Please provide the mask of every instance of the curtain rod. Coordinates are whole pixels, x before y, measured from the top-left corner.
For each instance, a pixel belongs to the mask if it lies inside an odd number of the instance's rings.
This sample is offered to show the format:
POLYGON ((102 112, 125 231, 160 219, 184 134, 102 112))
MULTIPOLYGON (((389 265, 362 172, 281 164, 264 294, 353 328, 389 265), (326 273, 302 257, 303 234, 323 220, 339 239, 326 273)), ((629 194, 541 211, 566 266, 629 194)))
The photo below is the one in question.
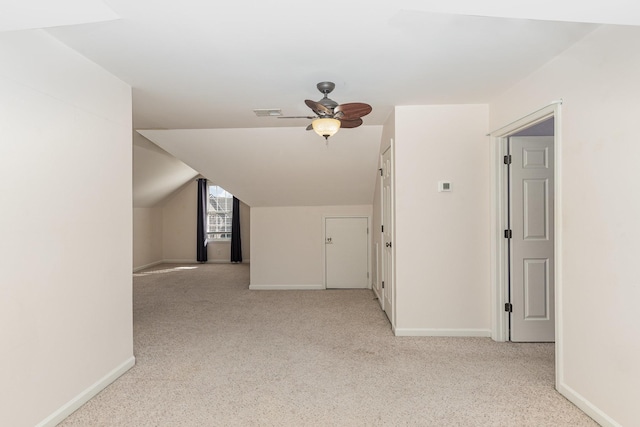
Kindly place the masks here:
POLYGON ((551 102, 547 105, 521 117, 489 133, 485 135, 487 136, 491 136, 497 132, 502 130, 530 116, 534 115, 543 110, 551 106, 556 105, 562 105, 563 101, 563 99, 558 99, 560 100, 555 100, 551 102))

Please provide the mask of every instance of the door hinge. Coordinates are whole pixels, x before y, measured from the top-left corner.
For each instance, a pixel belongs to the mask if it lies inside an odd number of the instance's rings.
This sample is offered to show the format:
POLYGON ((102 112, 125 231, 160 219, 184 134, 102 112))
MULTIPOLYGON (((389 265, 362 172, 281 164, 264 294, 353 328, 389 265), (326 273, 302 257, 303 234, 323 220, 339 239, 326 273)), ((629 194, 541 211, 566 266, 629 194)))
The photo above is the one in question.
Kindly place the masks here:
POLYGON ((385 287, 385 283, 386 282, 382 281, 382 289, 386 288, 385 287))
POLYGON ((383 176, 383 169, 381 168, 379 169, 380 173, 380 176, 383 176))
POLYGON ((508 165, 512 163, 512 157, 509 153, 509 155, 505 155, 503 160, 504 162, 504 164, 508 165))
POLYGON ((384 232, 384 227, 385 226, 381 225, 381 232, 384 232))
POLYGON ((505 303, 505 312, 511 313, 513 310, 512 304, 510 303, 505 303))
POLYGON ((369 233, 369 228, 367 226, 366 232, 368 236, 369 233))
POLYGON ((512 237, 512 230, 510 229, 506 229, 508 230, 504 230, 504 238, 509 239, 513 238, 512 237))

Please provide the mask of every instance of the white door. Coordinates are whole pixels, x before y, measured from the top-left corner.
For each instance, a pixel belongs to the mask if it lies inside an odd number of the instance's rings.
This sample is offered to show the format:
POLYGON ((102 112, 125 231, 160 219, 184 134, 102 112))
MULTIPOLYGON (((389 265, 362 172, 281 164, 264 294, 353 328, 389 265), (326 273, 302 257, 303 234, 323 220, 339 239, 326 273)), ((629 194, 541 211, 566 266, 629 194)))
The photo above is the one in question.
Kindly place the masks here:
POLYGON ((393 293, 394 286, 393 275, 393 244, 392 240, 393 232, 392 207, 393 203, 392 182, 392 170, 391 147, 382 154, 382 255, 382 286, 383 308, 393 327, 394 321, 393 312, 394 308, 393 293))
POLYGON ((368 288, 368 217, 337 217, 325 219, 325 238, 326 288, 368 288))
POLYGON ((509 137, 509 152, 511 156, 510 177, 510 227, 512 235, 510 242, 511 265, 510 272, 510 298, 512 311, 510 315, 511 341, 526 342, 551 342, 555 340, 554 298, 554 137, 509 137))

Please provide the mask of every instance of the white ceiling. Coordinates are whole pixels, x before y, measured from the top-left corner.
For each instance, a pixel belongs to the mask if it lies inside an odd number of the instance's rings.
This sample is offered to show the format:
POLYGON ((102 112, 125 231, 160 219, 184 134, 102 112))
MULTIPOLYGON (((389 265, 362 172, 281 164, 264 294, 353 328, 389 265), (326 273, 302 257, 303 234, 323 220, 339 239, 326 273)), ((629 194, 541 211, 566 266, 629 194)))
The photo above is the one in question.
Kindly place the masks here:
POLYGON ((11 31, 52 27, 57 26, 70 25, 111 20, 121 18, 101 0, 28 0, 12 1, 0 0, 0 31, 11 31))
MULTIPOLYGON (((174 129, 170 132, 146 132, 142 133, 198 172, 241 196, 251 206, 275 205, 338 204, 362 200, 371 203, 381 126, 395 105, 485 103, 592 31, 597 25, 569 21, 640 24, 639 5, 629 0, 568 1, 446 0, 342 1, 302 2, 298 0, 217 2, 206 0, 109 0, 104 2, 121 19, 48 29, 51 34, 133 86, 134 124, 135 129, 174 129), (364 118, 365 127, 340 131, 325 148, 323 139, 303 129, 309 120, 255 117, 253 108, 281 108, 285 115, 309 115, 304 99, 320 99, 315 84, 326 79, 337 83, 331 98, 340 103, 360 101, 373 105, 373 112, 364 118), (244 173, 230 177, 231 166, 244 173), (197 132, 185 129, 213 129, 197 132)), ((139 177, 136 182, 153 182, 139 177)))
POLYGON ((382 125, 394 105, 416 105, 450 103, 483 103, 568 47, 594 28, 591 24, 567 23, 429 13, 418 10, 419 2, 402 0, 365 2, 325 0, 321 4, 287 0, 272 2, 214 2, 203 0, 163 1, 150 0, 108 0, 109 4, 122 19, 107 22, 51 29, 50 33, 133 86, 134 104, 134 126, 139 129, 239 128, 306 126, 305 121, 255 117, 252 110, 258 108, 281 108, 286 116, 310 113, 303 100, 321 98, 315 84, 327 80, 337 83, 332 98, 340 103, 358 101, 371 104, 374 108, 364 124, 382 125))

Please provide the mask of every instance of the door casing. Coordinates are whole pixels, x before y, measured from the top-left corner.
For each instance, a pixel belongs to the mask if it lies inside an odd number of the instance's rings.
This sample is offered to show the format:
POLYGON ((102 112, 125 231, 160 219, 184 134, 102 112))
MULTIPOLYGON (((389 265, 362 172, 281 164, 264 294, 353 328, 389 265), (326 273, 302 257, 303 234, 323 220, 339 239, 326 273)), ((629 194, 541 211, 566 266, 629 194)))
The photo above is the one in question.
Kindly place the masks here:
POLYGON ((381 234, 381 262, 382 266, 381 271, 381 280, 385 281, 385 285, 381 295, 383 300, 382 307, 388 318, 391 324, 392 329, 395 334, 396 316, 396 294, 395 271, 395 247, 393 244, 395 240, 394 199, 395 193, 394 180, 394 143, 392 138, 389 147, 381 154, 381 162, 383 174, 383 179, 381 179, 381 203, 382 207, 381 220, 384 230, 381 234), (385 182, 385 177, 388 178, 389 186, 386 199, 384 190, 385 182))
POLYGON ((508 248, 503 233, 507 223, 507 189, 505 183, 506 168, 504 168, 503 158, 507 153, 508 137, 524 129, 553 117, 554 121, 554 153, 555 161, 554 168, 555 182, 554 186, 555 198, 554 214, 555 232, 554 253, 555 267, 555 319, 556 341, 556 382, 561 378, 558 370, 561 365, 559 358, 562 353, 559 348, 562 344, 562 331, 561 327, 562 319, 561 305, 562 293, 562 267, 561 258, 562 216, 561 171, 562 167, 561 108, 561 101, 557 101, 501 128, 489 134, 491 138, 491 167, 492 173, 491 196, 492 217, 491 228, 491 336, 493 340, 503 342, 509 340, 509 316, 503 307, 508 300, 508 248))

